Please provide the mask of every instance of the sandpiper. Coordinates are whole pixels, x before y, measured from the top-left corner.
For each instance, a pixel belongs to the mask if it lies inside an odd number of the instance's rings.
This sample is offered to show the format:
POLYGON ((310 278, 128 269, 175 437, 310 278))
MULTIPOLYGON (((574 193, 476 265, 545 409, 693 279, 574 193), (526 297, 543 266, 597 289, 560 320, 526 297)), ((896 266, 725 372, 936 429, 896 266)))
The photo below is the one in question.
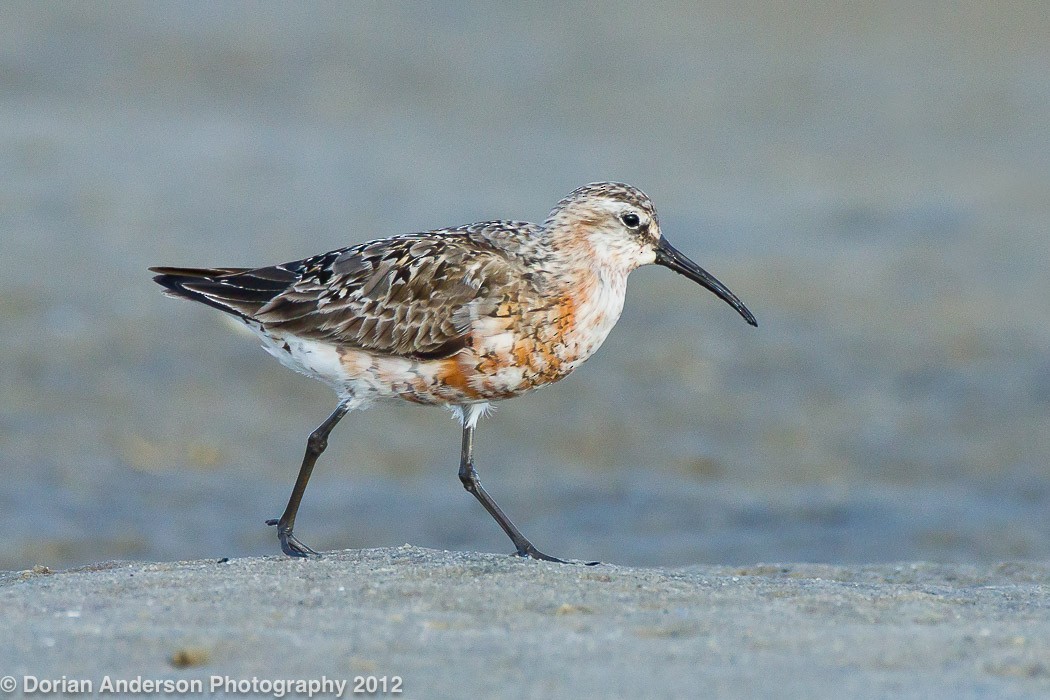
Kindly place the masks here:
POLYGON ((596 351, 621 315, 629 272, 651 262, 665 266, 704 286, 733 307, 754 327, 756 318, 728 288, 672 246, 661 234, 657 213, 649 197, 635 187, 612 181, 581 186, 557 203, 543 224, 499 220, 376 240, 284 264, 258 268, 150 268, 169 296, 201 302, 232 315, 262 339, 264 349, 286 366, 330 385, 338 395, 338 407, 310 436, 298 476, 283 515, 266 523, 275 526, 283 552, 299 557, 318 554, 293 535, 296 514, 314 466, 336 424, 351 410, 366 408, 378 399, 395 398, 452 409, 463 427, 458 477, 510 537, 519 556, 562 562, 538 550, 509 519, 481 485, 472 457, 475 427, 492 402, 512 397, 564 378, 596 351))

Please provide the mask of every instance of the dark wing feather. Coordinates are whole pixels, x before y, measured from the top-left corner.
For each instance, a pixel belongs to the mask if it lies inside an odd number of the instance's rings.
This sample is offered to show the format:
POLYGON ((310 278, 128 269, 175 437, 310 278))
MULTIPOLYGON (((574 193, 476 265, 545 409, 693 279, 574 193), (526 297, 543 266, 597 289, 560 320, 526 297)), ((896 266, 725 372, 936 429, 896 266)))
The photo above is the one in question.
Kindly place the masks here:
POLYGON ((150 267, 151 271, 158 273, 153 280, 165 287, 169 296, 197 301, 245 319, 251 318, 256 311, 295 281, 296 275, 290 271, 279 267, 257 269, 243 268, 198 268, 150 267))
POLYGON ((494 312, 504 294, 525 283, 503 253, 462 229, 401 236, 372 242, 281 265, 255 269, 220 269, 150 268, 160 274, 154 279, 168 289, 171 295, 194 299, 246 319, 255 320, 268 329, 380 353, 422 359, 435 359, 451 355, 470 344, 470 321, 494 312))

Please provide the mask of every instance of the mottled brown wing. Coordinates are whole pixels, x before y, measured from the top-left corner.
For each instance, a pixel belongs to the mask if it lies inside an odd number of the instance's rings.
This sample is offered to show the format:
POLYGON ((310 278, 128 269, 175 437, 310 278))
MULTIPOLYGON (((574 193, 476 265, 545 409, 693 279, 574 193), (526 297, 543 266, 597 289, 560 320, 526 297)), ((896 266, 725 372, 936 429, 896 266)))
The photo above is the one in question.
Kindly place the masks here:
MULTIPOLYGON (((372 242, 276 268, 296 274, 296 281, 249 315, 271 329, 379 353, 423 359, 446 358, 469 344, 470 321, 493 312, 501 293, 523 283, 503 255, 465 236, 446 234, 416 234, 372 242)), ((281 276, 268 268, 241 274, 245 277, 269 279, 281 276)))

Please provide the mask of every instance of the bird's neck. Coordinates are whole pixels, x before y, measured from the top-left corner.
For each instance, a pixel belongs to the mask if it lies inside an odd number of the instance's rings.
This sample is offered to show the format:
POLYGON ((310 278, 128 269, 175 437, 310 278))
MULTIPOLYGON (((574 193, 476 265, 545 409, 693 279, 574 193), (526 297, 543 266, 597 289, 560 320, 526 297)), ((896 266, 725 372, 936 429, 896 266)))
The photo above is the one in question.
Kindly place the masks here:
POLYGON ((629 270, 621 265, 590 238, 584 235, 568 236, 563 234, 550 244, 556 249, 552 258, 556 263, 547 276, 553 282, 551 292, 560 299, 561 306, 574 309, 574 321, 568 344, 575 348, 573 366, 582 363, 598 349, 620 317, 624 304, 629 270))
POLYGON ((563 222, 558 228, 558 235, 546 237, 544 244, 550 252, 550 275, 560 286, 567 287, 595 288, 602 287, 608 292, 625 294, 626 280, 631 268, 625 265, 616 252, 600 242, 591 222, 563 222))

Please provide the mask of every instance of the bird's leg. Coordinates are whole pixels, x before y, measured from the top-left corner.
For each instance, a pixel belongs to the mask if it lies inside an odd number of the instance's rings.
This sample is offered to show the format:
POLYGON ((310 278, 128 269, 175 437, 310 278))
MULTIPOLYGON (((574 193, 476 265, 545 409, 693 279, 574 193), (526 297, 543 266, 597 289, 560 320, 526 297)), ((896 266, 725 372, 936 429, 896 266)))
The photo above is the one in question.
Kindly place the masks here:
POLYGON ((329 434, 350 408, 350 399, 343 399, 333 413, 319 426, 311 434, 307 442, 306 452, 286 508, 280 519, 271 519, 266 521, 266 525, 276 525, 282 551, 289 556, 302 557, 319 554, 300 541, 292 534, 296 515, 316 461, 326 448, 329 434))
POLYGON ((458 475, 463 485, 468 492, 474 495, 510 538, 514 545, 518 556, 561 563, 568 563, 563 560, 542 553, 521 533, 484 489, 473 464, 473 443, 474 427, 464 422, 462 437, 461 460, 458 475))

